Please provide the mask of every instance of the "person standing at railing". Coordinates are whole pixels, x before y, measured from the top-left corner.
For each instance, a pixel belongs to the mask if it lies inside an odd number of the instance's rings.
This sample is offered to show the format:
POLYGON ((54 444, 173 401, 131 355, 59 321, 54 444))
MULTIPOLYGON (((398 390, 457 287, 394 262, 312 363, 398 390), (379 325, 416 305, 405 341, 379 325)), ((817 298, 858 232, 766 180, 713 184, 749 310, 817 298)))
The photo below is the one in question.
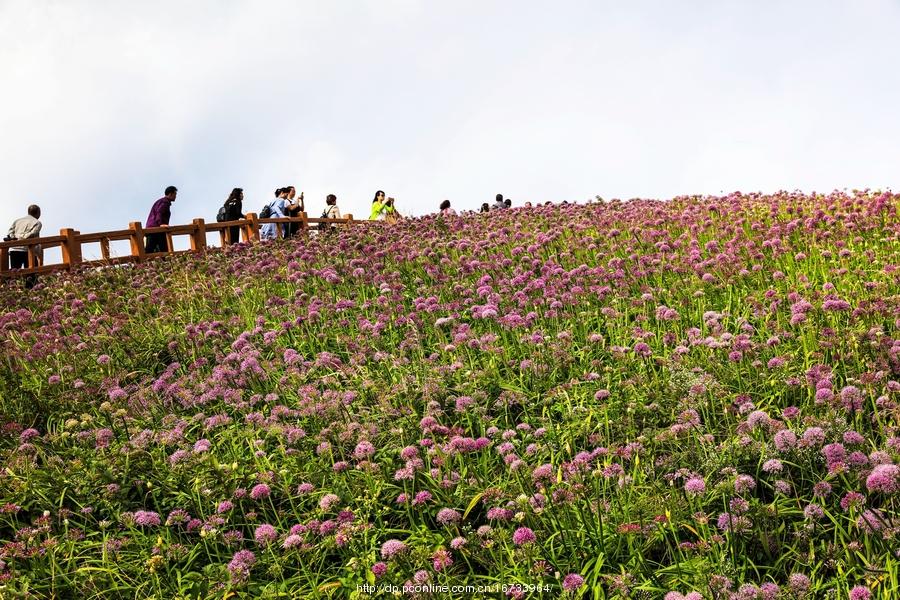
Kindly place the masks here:
MULTIPOLYGON (((285 211, 286 216, 294 218, 299 217, 301 212, 305 212, 304 195, 301 191, 299 198, 295 201, 296 192, 294 186, 287 186, 288 193, 286 197, 287 201, 285 211)), ((300 223, 290 223, 285 225, 285 237, 291 237, 297 234, 300 229, 300 223)))
POLYGON ((395 223, 400 220, 401 216, 399 212, 395 209, 395 199, 392 197, 388 197, 385 204, 385 220, 390 223, 395 223))
MULTIPOLYGON (((174 186, 170 186, 165 189, 164 196, 156 201, 153 205, 146 222, 146 228, 168 226, 171 214, 170 205, 175 201, 178 189, 174 186)), ((167 236, 164 232, 162 233, 151 233, 146 235, 145 246, 145 252, 148 254, 169 251, 167 236)))
POLYGON ((394 198, 390 197, 385 200, 385 193, 379 190, 376 194, 372 204, 372 208, 369 220, 384 220, 392 223, 397 221, 400 216, 396 210, 394 204, 394 198))
MULTIPOLYGON (((329 194, 326 198, 326 207, 321 216, 324 219, 342 219, 341 214, 336 202, 336 194, 329 194)), ((321 231, 336 231, 337 225, 333 223, 328 224, 324 223, 319 223, 318 229, 321 231)))
MULTIPOLYGON (((41 211, 38 205, 30 205, 27 210, 27 215, 13 222, 4 241, 22 240, 39 237, 42 226, 40 221, 41 211)), ((11 247, 9 251, 10 269, 16 269, 28 268, 28 248, 24 247, 11 247)), ((42 262, 43 255, 41 245, 35 245, 33 251, 36 261, 35 266, 39 266, 42 262)), ((28 274, 26 278, 26 288, 32 288, 37 279, 35 274, 28 274)))
MULTIPOLYGON (((224 204, 226 221, 234 221, 244 219, 245 215, 242 211, 242 203, 244 195, 242 188, 234 188, 224 204)), ((241 241, 240 236, 240 226, 233 226, 229 228, 229 244, 235 244, 241 241)))
MULTIPOLYGON (((289 188, 280 188, 275 191, 275 198, 267 205, 270 209, 270 214, 268 218, 284 218, 287 205, 286 199, 289 192, 289 188)), ((279 225, 275 223, 265 223, 260 228, 260 239, 275 239, 278 237, 277 233, 279 225)))
POLYGON ((372 207, 370 215, 370 220, 384 220, 386 217, 386 210, 385 193, 379 189, 374 196, 372 203, 372 207))

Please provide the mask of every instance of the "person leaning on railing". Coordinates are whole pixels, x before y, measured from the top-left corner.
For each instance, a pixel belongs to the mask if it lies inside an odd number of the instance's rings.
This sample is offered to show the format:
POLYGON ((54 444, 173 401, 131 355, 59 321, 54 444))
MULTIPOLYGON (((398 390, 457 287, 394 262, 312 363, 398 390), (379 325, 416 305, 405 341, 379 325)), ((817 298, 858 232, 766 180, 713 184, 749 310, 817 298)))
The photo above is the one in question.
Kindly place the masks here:
MULTIPOLYGON (((146 227, 150 228, 164 226, 168 226, 171 214, 171 204, 175 201, 178 189, 174 186, 170 186, 165 189, 164 196, 156 201, 153 205, 146 221, 146 227)), ((164 232, 162 233, 151 233, 146 235, 145 246, 145 252, 148 254, 169 251, 167 236, 164 232)))
MULTIPOLYGON (((30 205, 27 210, 27 216, 14 220, 4 241, 22 240, 39 237, 42 226, 40 221, 41 211, 38 205, 30 205)), ((9 251, 10 269, 16 269, 28 268, 28 248, 24 247, 11 247, 9 251)), ((37 267, 43 262, 42 246, 36 245, 33 250, 37 267)), ((36 282, 36 275, 32 273, 26 277, 26 287, 31 288, 36 282)))

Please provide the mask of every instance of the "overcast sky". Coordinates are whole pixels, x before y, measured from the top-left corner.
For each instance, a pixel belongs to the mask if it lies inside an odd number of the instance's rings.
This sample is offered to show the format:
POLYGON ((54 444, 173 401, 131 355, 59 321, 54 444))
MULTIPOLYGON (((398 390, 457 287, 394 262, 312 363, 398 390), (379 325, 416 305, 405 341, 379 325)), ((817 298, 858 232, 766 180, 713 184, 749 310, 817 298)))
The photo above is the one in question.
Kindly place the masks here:
POLYGON ((318 217, 327 193, 336 193, 342 210, 364 217, 376 189, 385 189, 405 214, 431 213, 445 197, 457 208, 476 208, 500 191, 515 202, 620 197, 666 198, 686 193, 900 187, 900 41, 900 3, 893 1, 528 2, 373 0, 226 2, 0 0, 0 223, 12 222, 30 202, 42 205, 45 233, 69 226, 85 232, 124 228, 132 220, 145 220, 150 206, 170 183, 180 188, 171 223, 213 217, 233 186, 246 189, 245 210, 259 210, 277 186, 292 184, 306 193, 308 212, 318 217))

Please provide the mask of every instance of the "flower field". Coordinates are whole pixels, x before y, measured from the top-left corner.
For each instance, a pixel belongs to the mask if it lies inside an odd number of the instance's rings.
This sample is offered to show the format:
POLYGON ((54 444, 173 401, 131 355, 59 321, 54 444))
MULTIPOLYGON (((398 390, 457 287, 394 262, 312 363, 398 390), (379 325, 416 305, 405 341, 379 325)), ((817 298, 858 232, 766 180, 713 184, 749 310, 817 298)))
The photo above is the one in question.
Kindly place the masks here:
POLYGON ((329 236, 236 247, 145 264, 44 278, 44 287, 26 296, 18 284, 0 289, 0 454, 0 597, 119 598, 362 598, 389 594, 377 585, 411 586, 406 596, 434 597, 735 599, 900 598, 900 196, 867 191, 814 196, 791 193, 601 202, 361 225, 329 236), (491 590, 456 595, 422 589, 466 584, 491 590))

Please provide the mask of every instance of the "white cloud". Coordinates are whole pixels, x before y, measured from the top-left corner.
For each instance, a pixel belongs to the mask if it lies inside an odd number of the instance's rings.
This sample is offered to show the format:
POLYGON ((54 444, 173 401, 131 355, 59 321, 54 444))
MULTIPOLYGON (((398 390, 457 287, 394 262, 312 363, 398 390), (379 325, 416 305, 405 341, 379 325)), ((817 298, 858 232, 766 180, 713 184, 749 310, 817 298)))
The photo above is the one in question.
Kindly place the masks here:
POLYGON ((249 209, 258 209, 276 186, 292 183, 305 191, 310 213, 318 212, 326 193, 337 193, 342 210, 364 217, 374 190, 386 189, 404 211, 422 215, 447 197, 459 208, 474 208, 500 191, 518 202, 606 197, 670 197, 682 193, 898 186, 900 78, 893 63, 900 8, 893 2, 826 3, 816 2, 766 3, 461 2, 440 5, 416 0, 351 2, 50 2, 0 1, 0 166, 0 224, 18 217, 30 201, 42 204, 47 232, 71 225, 84 231, 115 229, 145 218, 151 202, 171 183, 181 190, 172 221, 212 216, 232 187, 245 187, 249 209))

